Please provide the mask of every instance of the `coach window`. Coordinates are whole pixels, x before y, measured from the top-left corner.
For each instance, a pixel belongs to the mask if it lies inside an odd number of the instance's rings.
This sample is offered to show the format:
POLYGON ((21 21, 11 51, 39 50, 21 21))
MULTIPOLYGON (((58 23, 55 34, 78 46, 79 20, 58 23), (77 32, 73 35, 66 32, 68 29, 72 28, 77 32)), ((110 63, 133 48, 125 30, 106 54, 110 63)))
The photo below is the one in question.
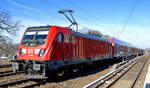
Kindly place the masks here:
POLYGON ((59 42, 63 42, 63 34, 61 33, 60 32, 57 36, 58 43, 59 42))

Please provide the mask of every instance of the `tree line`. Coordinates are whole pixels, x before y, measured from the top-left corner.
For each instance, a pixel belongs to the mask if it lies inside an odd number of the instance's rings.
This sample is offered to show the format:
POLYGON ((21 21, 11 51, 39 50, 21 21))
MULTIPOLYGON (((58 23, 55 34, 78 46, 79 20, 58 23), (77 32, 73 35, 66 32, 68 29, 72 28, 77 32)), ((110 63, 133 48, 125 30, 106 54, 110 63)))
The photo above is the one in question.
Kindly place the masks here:
POLYGON ((17 48, 18 48, 18 44, 13 44, 12 42, 12 38, 16 36, 18 31, 19 31, 21 26, 20 21, 16 21, 11 15, 9 12, 5 11, 0 11, 0 57, 2 56, 6 56, 6 57, 10 56, 10 57, 16 54, 17 48))

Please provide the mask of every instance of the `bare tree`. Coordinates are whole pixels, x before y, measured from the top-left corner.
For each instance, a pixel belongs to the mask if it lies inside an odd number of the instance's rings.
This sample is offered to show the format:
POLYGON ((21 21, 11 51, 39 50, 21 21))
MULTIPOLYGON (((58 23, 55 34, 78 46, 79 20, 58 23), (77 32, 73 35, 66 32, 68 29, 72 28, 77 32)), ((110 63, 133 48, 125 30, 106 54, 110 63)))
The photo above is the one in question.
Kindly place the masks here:
POLYGON ((6 38, 6 34, 5 36, 4 33, 8 33, 10 36, 14 35, 12 36, 16 35, 16 31, 18 31, 20 27, 20 21, 14 21, 13 19, 8 12, 1 11, 0 14, 0 39, 5 39, 6 38))
POLYGON ((88 30, 88 32, 86 32, 87 34, 94 35, 98 36, 105 39, 111 38, 111 36, 102 34, 101 32, 94 30, 88 30))
POLYGON ((14 54, 17 49, 15 45, 11 43, 13 41, 11 40, 16 34, 17 36, 17 31, 20 29, 21 25, 20 26, 20 21, 17 21, 12 18, 14 17, 11 17, 11 16, 8 12, 0 11, 0 56, 3 55, 7 56, 11 54, 11 55, 14 54))
POLYGON ((102 37, 103 34, 98 31, 93 30, 89 30, 87 33, 87 34, 94 35, 101 37, 102 37))
POLYGON ((112 38, 108 35, 103 35, 102 38, 109 39, 107 38, 112 38))

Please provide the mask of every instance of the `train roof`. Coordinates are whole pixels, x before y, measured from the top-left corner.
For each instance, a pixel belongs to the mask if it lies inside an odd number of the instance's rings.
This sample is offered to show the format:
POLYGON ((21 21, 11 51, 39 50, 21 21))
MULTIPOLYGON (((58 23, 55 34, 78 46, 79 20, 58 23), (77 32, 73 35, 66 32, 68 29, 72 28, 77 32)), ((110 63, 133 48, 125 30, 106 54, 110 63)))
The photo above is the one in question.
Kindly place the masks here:
POLYGON ((49 26, 41 26, 29 27, 26 29, 30 29, 39 28, 50 28, 52 26, 47 25, 49 26))
POLYGON ((116 44, 125 46, 132 47, 136 47, 136 46, 127 42, 114 38, 112 38, 115 42, 116 44))
MULTIPOLYGON (((74 35, 85 37, 91 39, 99 40, 111 43, 108 39, 102 38, 98 36, 94 35, 86 34, 82 33, 72 30, 71 29, 71 33, 74 35)), ((114 38, 111 39, 114 40, 115 44, 126 46, 131 47, 136 47, 136 46, 127 42, 114 38)), ((36 28, 40 28, 44 29, 45 28, 49 28, 53 26, 48 25, 46 26, 40 26, 32 27, 28 27, 28 29, 31 29, 34 28, 32 29, 36 28)))
POLYGON ((95 35, 86 34, 74 31, 72 31, 70 32, 74 35, 85 37, 91 39, 99 40, 111 43, 109 40, 105 39, 95 35))

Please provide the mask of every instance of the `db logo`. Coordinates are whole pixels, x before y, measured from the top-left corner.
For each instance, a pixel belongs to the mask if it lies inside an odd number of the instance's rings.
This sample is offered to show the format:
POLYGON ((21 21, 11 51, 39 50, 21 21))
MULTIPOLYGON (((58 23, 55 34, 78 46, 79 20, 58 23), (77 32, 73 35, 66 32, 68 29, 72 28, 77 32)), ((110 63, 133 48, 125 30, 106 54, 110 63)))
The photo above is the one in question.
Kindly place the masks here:
POLYGON ((28 53, 33 53, 33 49, 28 49, 28 53))

